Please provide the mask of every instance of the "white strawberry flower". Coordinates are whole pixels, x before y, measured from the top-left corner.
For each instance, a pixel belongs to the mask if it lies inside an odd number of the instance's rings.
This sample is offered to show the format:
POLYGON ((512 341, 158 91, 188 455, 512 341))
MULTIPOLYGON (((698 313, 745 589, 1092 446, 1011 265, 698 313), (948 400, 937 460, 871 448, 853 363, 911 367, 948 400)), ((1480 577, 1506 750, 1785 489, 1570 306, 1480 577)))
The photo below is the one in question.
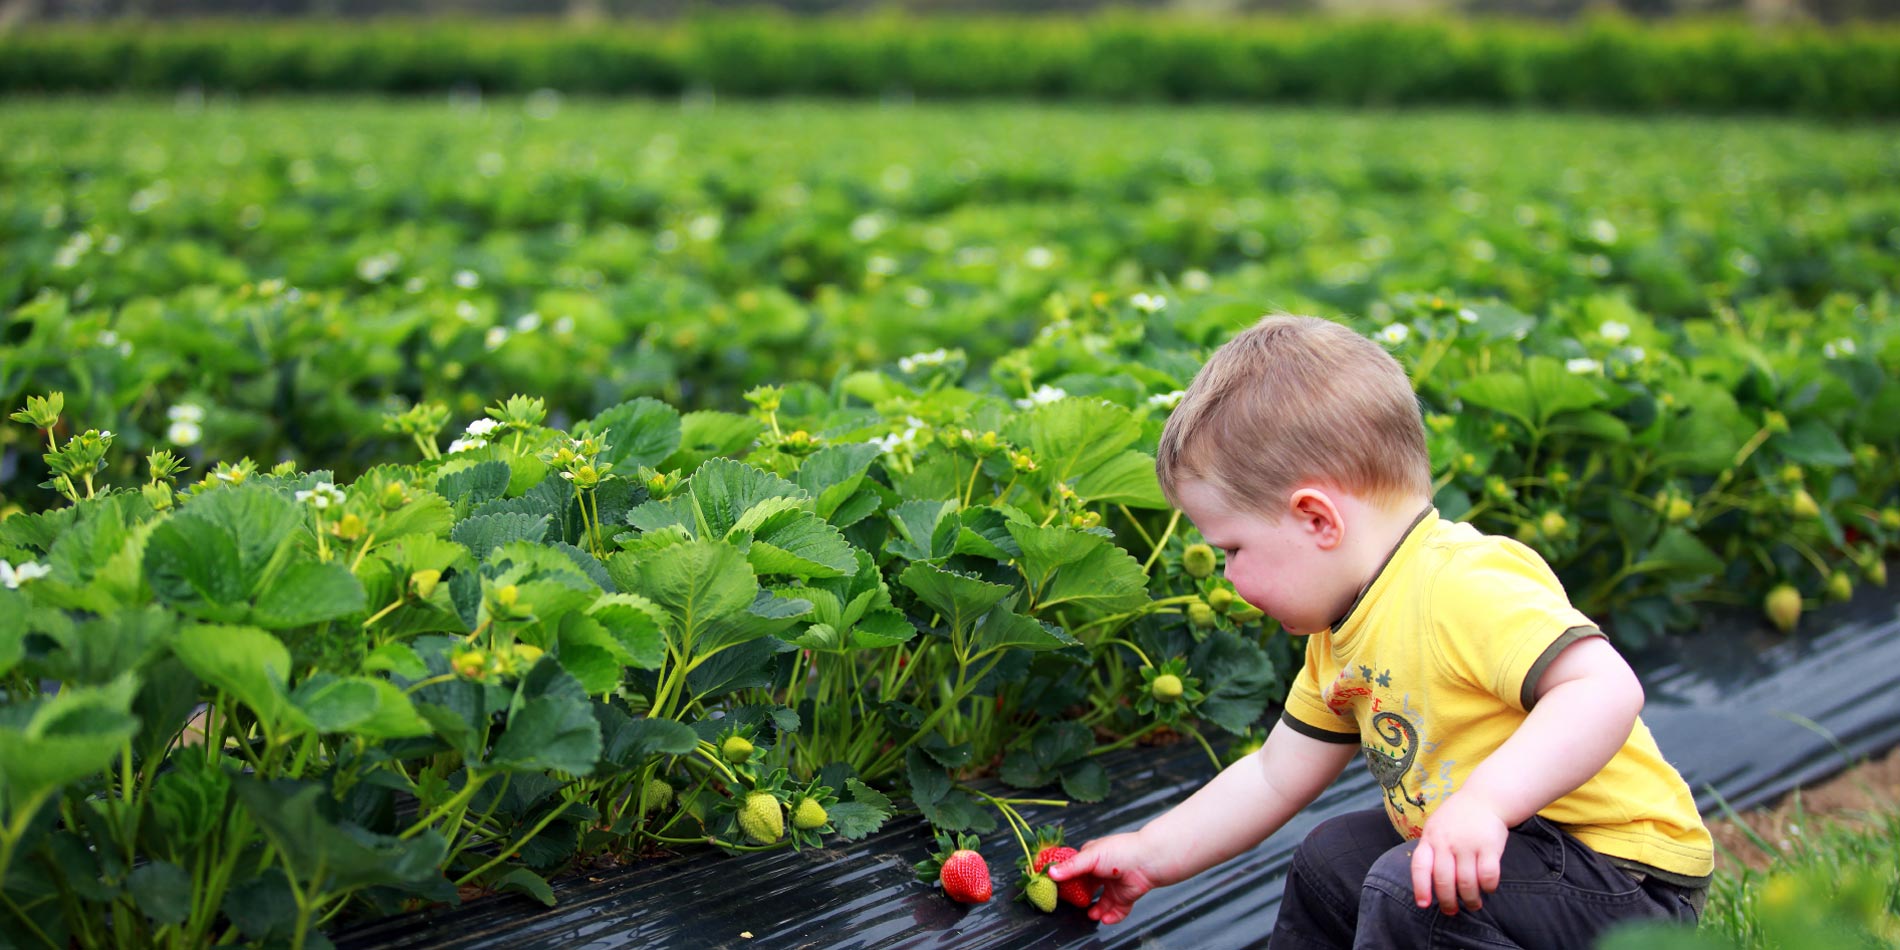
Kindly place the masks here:
POLYGON ((312 489, 295 492, 295 497, 298 502, 306 502, 320 510, 326 509, 332 505, 341 505, 345 500, 345 494, 332 483, 326 481, 317 483, 312 489))
POLYGON ((469 436, 479 438, 485 437, 499 426, 499 421, 493 418, 485 417, 472 421, 465 429, 465 433, 469 436))
POLYGON ((50 566, 31 561, 23 562, 17 567, 4 560, 0 560, 0 583, 9 589, 17 589, 23 584, 50 575, 50 566))
POLYGON ((1825 357, 1829 359, 1836 359, 1846 356, 1854 356, 1857 351, 1857 345, 1852 338, 1843 337, 1824 343, 1822 348, 1825 357))
POLYGON ((948 351, 942 347, 934 350, 915 353, 899 359, 898 363, 901 370, 906 373, 911 373, 922 367, 941 365, 945 363, 949 357, 948 351))
POLYGON ((198 443, 202 438, 203 433, 200 424, 194 421, 180 419, 172 422, 167 427, 166 437, 169 442, 179 446, 189 446, 198 443))
POLYGON ((1627 340, 1632 330, 1628 324, 1612 320, 1605 320, 1598 329, 1598 333, 1603 339, 1612 344, 1619 344, 1627 340))
POLYGON ((1136 293, 1129 298, 1130 304, 1137 310, 1145 314, 1151 314, 1156 313, 1165 308, 1168 303, 1166 296, 1143 293, 1136 293))
POLYGON ((1148 406, 1156 408, 1171 410, 1177 407, 1185 394, 1184 390, 1177 389, 1166 393, 1149 395, 1146 401, 1148 406))
POLYGON ((488 444, 488 440, 481 438, 460 438, 452 441, 447 451, 452 454, 483 448, 488 444))
POLYGON ((1045 384, 1039 386, 1024 399, 1017 399, 1013 401, 1016 407, 1022 409, 1029 409, 1036 406, 1055 402, 1068 396, 1065 390, 1045 384))
POLYGON ((1600 374, 1603 369, 1602 363, 1596 359, 1588 358, 1574 358, 1566 361, 1565 365, 1567 370, 1573 374, 1584 375, 1600 374))
POLYGON ((470 290, 478 288, 481 283, 481 278, 475 271, 463 269, 455 272, 452 279, 455 286, 461 289, 470 290))
POLYGON ((1377 337, 1383 342, 1389 345, 1399 345, 1405 342, 1409 337, 1411 329, 1407 324, 1400 322, 1395 322, 1384 327, 1377 332, 1377 337))

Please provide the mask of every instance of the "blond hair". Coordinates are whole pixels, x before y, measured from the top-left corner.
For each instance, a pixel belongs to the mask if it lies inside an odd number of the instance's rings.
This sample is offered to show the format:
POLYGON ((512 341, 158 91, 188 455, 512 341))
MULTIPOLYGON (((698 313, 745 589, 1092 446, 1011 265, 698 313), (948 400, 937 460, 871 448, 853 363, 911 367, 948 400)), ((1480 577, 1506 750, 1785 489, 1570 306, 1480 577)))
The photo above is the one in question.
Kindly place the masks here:
POLYGON ((1419 404, 1403 367, 1379 345, 1341 324, 1313 317, 1273 313, 1217 349, 1197 375, 1165 425, 1156 454, 1158 479, 1165 495, 1178 506, 1176 490, 1186 478, 1207 480, 1235 508, 1273 516, 1291 493, 1303 484, 1320 483, 1385 505, 1432 495, 1429 459, 1419 404))

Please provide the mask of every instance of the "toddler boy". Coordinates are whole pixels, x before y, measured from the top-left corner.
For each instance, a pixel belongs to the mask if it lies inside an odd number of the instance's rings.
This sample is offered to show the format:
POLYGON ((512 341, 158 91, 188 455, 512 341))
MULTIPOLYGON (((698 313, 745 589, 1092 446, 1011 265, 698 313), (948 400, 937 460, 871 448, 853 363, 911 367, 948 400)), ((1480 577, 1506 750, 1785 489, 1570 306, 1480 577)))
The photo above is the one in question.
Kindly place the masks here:
POLYGON ((1272 315, 1215 351, 1167 422, 1156 455, 1163 492, 1225 556, 1226 576, 1240 596, 1307 640, 1305 662, 1263 747, 1139 830, 1092 841, 1051 875, 1103 888, 1090 918, 1114 924, 1150 889, 1181 881, 1255 846, 1315 799, 1354 757, 1362 756, 1382 790, 1382 807, 1322 821, 1296 849, 1271 945, 1275 948, 1584 947, 1618 921, 1643 917, 1696 921, 1712 869, 1712 841, 1687 788, 1638 717, 1645 698, 1634 674, 1589 618, 1574 608, 1549 566, 1527 546, 1437 516, 1419 403, 1401 366, 1380 346, 1341 325, 1314 318, 1272 315))

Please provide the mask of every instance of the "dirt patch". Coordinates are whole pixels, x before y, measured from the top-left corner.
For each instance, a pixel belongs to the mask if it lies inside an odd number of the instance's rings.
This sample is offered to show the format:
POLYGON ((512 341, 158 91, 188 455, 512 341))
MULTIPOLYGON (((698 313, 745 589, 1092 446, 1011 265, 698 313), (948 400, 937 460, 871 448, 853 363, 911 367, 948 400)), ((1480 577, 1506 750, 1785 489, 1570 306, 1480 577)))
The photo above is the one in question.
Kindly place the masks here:
MULTIPOLYGON (((1792 828, 1803 825, 1817 827, 1828 822, 1848 826, 1861 825, 1869 812, 1900 807, 1900 749, 1895 749, 1883 758, 1861 764, 1819 784, 1803 788, 1772 805, 1742 813, 1740 819, 1761 838, 1783 847, 1794 833, 1792 828)), ((1725 819, 1708 821, 1717 845, 1716 862, 1718 871, 1734 873, 1742 867, 1765 871, 1772 863, 1772 856, 1763 852, 1737 823, 1725 819)))

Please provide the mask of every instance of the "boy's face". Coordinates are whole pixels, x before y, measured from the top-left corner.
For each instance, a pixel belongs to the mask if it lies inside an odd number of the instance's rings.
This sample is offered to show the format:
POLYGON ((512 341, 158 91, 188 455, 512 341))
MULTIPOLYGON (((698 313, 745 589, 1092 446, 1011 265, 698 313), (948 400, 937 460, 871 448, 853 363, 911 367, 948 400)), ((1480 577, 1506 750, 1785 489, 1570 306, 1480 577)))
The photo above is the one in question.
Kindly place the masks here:
POLYGON ((1277 519, 1231 505, 1216 487, 1198 478, 1182 481, 1176 492, 1180 509, 1194 524, 1208 543, 1224 552, 1225 576, 1242 599, 1276 619, 1291 634, 1309 635, 1326 628, 1343 613, 1357 589, 1341 590, 1343 579, 1329 562, 1337 546, 1337 524, 1327 524, 1300 501, 1305 492, 1297 492, 1277 519))

